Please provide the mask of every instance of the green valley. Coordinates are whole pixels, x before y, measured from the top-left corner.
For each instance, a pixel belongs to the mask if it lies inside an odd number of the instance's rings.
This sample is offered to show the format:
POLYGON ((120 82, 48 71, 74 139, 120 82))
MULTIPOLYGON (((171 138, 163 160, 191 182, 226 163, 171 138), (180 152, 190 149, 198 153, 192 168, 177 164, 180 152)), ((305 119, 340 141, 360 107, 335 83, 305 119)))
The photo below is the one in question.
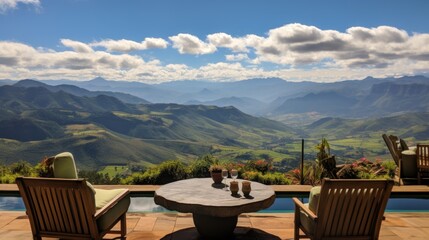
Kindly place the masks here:
POLYGON ((332 154, 336 155, 338 163, 349 162, 365 157, 374 160, 378 158, 391 160, 381 136, 384 133, 397 135, 406 140, 409 145, 414 145, 418 142, 429 142, 429 113, 404 113, 393 116, 353 119, 334 117, 320 118, 321 114, 294 113, 292 118, 282 117, 283 122, 292 119, 291 127, 287 124, 265 118, 248 115, 231 106, 223 107, 200 105, 185 105, 173 103, 145 104, 132 104, 122 102, 114 97, 105 95, 89 96, 78 96, 62 91, 51 91, 41 86, 21 87, 23 86, 0 86, 0 159, 2 164, 8 164, 22 160, 35 164, 44 157, 67 151, 74 153, 79 168, 98 170, 108 167, 107 173, 112 173, 111 168, 115 166, 137 166, 147 168, 168 160, 179 160, 188 164, 205 155, 210 155, 223 161, 238 162, 261 159, 269 160, 278 171, 287 171, 298 166, 301 159, 301 139, 304 139, 304 156, 306 161, 313 161, 316 153, 315 145, 323 138, 328 139, 331 145, 332 154))

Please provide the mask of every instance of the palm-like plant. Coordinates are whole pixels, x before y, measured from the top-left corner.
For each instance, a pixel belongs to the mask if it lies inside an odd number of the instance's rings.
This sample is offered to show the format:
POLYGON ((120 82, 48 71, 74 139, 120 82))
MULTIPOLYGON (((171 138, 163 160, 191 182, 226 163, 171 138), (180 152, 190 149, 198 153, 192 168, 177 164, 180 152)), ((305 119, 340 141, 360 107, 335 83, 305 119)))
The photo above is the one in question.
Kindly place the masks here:
POLYGON ((336 171, 336 163, 335 156, 330 155, 330 146, 326 138, 322 138, 322 140, 320 144, 316 145, 316 149, 318 149, 319 150, 316 157, 316 161, 318 164, 322 169, 321 177, 337 178, 336 171))
POLYGON ((316 158, 317 156, 316 162, 320 165, 322 160, 327 158, 331 156, 330 151, 330 146, 326 138, 322 138, 321 143, 316 145, 316 149, 320 152, 318 152, 316 158))

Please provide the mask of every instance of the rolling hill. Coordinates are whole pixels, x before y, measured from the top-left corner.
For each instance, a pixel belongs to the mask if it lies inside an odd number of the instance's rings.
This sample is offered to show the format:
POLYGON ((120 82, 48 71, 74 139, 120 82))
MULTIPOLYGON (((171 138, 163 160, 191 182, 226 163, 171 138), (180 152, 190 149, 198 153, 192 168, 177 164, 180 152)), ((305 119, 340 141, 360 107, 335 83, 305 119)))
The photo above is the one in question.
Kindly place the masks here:
POLYGON ((293 136, 296 131, 278 122, 245 114, 233 107, 221 107, 198 105, 160 104, 126 104, 111 96, 101 95, 94 97, 80 97, 61 91, 56 92, 40 86, 34 87, 2 86, 0 90, 0 110, 6 114, 0 115, 0 158, 9 163, 22 159, 35 163, 42 157, 64 151, 73 151, 80 166, 95 167, 108 164, 132 164, 149 165, 170 159, 180 159, 188 162, 198 156, 209 153, 212 145, 221 145, 251 148, 255 148, 274 139, 293 136))
POLYGON ((333 91, 327 91, 329 92, 310 93, 302 97, 290 99, 287 100, 274 111, 278 114, 297 113, 318 112, 322 112, 327 115, 338 115, 342 113, 348 112, 350 108, 356 104, 357 100, 353 98, 345 96, 333 91))
POLYGON ((384 133, 389 132, 404 138, 412 138, 417 141, 425 141, 429 140, 429 112, 421 112, 417 113, 407 113, 395 116, 365 119, 348 119, 328 117, 319 120, 309 125, 304 128, 306 132, 311 133, 312 136, 330 136, 337 139, 346 138, 353 136, 368 136, 375 133, 384 133))

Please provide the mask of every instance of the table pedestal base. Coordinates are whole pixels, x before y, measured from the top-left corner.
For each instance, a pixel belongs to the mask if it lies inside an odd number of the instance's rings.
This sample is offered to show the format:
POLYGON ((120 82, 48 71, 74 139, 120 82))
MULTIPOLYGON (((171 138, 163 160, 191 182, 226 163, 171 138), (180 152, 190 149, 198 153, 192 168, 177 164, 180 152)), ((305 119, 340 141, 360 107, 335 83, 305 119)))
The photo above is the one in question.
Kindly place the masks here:
POLYGON ((228 217, 216 217, 205 215, 195 214, 194 212, 193 217, 194 223, 199 233, 203 236, 207 238, 216 239, 220 239, 223 237, 227 237, 233 235, 234 230, 237 224, 238 216, 228 217))

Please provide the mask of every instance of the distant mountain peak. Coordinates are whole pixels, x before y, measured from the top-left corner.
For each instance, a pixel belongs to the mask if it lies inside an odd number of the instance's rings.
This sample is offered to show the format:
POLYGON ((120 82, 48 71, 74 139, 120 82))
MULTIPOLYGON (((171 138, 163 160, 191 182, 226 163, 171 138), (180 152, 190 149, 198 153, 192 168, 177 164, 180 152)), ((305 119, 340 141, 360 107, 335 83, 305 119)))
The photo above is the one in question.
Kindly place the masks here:
POLYGON ((48 85, 44 83, 35 80, 29 79, 24 79, 17 82, 18 83, 13 84, 13 86, 20 87, 47 87, 48 85))
POLYGON ((373 80, 376 78, 369 76, 368 76, 362 80, 365 80, 363 81, 368 80, 373 80))
POLYGON ((101 77, 97 77, 89 81, 90 82, 102 83, 109 82, 107 80, 101 77))

